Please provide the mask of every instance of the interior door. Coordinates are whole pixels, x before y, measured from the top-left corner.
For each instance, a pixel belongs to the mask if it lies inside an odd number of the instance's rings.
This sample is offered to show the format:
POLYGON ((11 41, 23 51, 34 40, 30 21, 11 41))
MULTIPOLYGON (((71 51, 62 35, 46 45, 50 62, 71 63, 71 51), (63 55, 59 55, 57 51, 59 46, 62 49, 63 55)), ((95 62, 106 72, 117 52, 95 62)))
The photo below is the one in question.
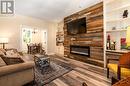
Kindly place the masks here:
POLYGON ((46 52, 47 54, 47 32, 48 31, 44 30, 42 32, 42 45, 46 52))

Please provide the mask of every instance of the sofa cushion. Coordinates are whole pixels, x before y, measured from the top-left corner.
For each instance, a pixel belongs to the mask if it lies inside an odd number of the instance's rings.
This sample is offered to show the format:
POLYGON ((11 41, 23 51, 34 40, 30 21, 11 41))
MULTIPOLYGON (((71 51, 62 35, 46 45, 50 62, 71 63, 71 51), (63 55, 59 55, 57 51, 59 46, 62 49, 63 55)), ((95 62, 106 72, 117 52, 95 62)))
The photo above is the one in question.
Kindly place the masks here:
POLYGON ((7 65, 6 64, 0 56, 0 67, 3 66, 7 65))
POLYGON ((6 52, 6 56, 9 57, 20 57, 19 53, 13 50, 9 50, 7 51, 6 52))
POLYGON ((5 53, 7 51, 4 49, 0 48, 0 52, 1 51, 5 53))
POLYGON ((6 54, 0 50, 0 55, 3 56, 6 54))
POLYGON ((6 52, 5 50, 0 48, 0 55, 3 56, 7 53, 6 52))

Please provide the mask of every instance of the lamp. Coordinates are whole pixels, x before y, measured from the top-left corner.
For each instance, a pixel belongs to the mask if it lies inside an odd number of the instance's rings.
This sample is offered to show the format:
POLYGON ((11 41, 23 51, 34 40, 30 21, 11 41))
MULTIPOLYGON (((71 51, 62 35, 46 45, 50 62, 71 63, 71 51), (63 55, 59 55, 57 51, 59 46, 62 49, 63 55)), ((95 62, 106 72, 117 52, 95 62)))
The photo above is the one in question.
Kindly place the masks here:
POLYGON ((3 49, 5 49, 5 44, 9 43, 8 42, 8 38, 0 38, 0 44, 3 44, 3 49))
POLYGON ((126 35, 126 41, 128 49, 130 48, 130 25, 127 29, 127 35, 126 33, 127 37, 126 35))
POLYGON ((34 28, 33 32, 31 33, 35 34, 38 33, 38 30, 34 28))

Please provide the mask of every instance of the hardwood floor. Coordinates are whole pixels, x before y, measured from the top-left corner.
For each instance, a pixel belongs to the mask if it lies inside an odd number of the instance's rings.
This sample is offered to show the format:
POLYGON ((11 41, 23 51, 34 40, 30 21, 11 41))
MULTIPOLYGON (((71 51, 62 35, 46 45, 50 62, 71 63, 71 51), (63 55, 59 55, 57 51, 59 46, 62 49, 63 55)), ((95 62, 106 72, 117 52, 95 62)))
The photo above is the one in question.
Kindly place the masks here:
POLYGON ((70 66, 74 67, 74 70, 73 70, 66 74, 54 80, 48 84, 44 85, 47 86, 82 86, 83 81, 84 82, 87 83, 88 86, 109 86, 111 85, 110 80, 111 79, 107 79, 106 74, 106 70, 105 72, 104 68, 99 67, 95 66, 85 63, 74 60, 67 58, 55 56, 50 56, 57 59, 63 62, 70 64, 70 66))

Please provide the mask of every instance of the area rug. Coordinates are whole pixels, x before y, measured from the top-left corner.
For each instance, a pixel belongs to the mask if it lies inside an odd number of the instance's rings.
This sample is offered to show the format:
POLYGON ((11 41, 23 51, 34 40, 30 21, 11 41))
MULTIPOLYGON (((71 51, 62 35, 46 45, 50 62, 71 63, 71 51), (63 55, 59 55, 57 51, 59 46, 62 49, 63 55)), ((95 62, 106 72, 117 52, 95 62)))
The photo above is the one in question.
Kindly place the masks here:
POLYGON ((49 83, 55 79, 71 71, 72 70, 74 69, 68 65, 68 64, 55 59, 51 59, 50 66, 49 67, 45 67, 45 68, 41 70, 40 68, 36 67, 35 70, 35 80, 38 86, 42 86, 49 83))

